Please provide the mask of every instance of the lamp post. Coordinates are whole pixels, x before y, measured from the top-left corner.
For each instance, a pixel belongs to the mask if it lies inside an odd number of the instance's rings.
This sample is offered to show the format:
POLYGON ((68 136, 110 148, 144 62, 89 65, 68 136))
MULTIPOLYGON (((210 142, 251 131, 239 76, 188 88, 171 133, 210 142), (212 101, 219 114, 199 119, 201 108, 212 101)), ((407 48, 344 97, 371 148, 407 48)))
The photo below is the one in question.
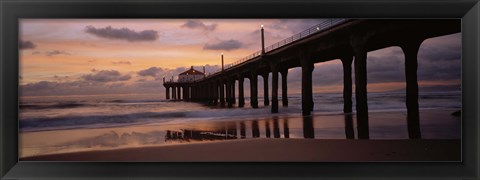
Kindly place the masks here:
POLYGON ((261 28, 261 40, 262 50, 262 54, 265 54, 264 39, 264 27, 263 29, 264 25, 262 23, 261 28))
POLYGON ((222 73, 224 70, 224 56, 222 51, 221 56, 222 69, 222 73))

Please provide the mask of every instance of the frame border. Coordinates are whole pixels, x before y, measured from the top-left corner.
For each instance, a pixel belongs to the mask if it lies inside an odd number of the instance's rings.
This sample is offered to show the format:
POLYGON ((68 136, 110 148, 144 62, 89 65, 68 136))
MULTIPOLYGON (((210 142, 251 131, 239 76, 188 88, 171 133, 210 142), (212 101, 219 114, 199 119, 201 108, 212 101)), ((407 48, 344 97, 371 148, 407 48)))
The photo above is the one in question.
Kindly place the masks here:
POLYGON ((364 0, 317 1, 313 0, 288 1, 274 0, 247 0, 242 2, 235 0, 205 0, 201 2, 192 0, 163 0, 159 1, 147 0, 138 1, 130 0, 62 0, 0 0, 0 102, 0 179, 58 179, 72 178, 83 179, 87 178, 102 179, 136 178, 140 179, 153 178, 210 179, 216 178, 267 179, 412 179, 479 179, 479 148, 479 121, 480 83, 479 79, 480 61, 480 4, 479 0, 364 0), (18 106, 18 24, 20 18, 193 18, 320 18, 324 17, 347 18, 462 18, 462 162, 426 162, 324 163, 131 163, 117 163, 95 162, 78 163, 60 162, 18 162, 18 153, 17 149, 18 135, 17 122, 18 106))

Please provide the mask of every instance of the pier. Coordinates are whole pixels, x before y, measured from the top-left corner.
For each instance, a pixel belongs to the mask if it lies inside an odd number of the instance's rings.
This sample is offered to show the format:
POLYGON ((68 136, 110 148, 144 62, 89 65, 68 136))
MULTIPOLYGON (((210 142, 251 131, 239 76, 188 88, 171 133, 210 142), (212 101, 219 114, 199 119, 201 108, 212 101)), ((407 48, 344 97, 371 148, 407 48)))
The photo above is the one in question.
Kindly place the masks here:
MULTIPOLYGON (((355 80, 355 95, 358 138, 369 139, 368 122, 367 87, 367 52, 394 46, 398 46, 403 50, 405 57, 406 94, 407 122, 409 137, 413 139, 421 138, 419 119, 417 68, 417 56, 420 46, 424 40, 431 38, 461 32, 461 19, 392 19, 388 20, 376 19, 372 20, 364 19, 329 19, 317 25, 265 48, 263 25, 261 29, 261 50, 249 55, 230 64, 224 65, 222 53, 222 68, 218 71, 193 82, 182 82, 164 81, 167 99, 203 102, 215 105, 230 107, 237 103, 239 108, 245 107, 244 80, 247 77, 250 81, 250 104, 252 108, 258 108, 258 76, 262 76, 264 87, 264 106, 271 106, 271 113, 278 113, 279 99, 278 91, 281 89, 282 106, 288 107, 288 95, 287 78, 289 69, 300 67, 302 72, 301 92, 302 96, 302 115, 310 115, 314 107, 312 85, 312 73, 314 69, 314 64, 333 60, 340 59, 343 65, 344 85, 344 113, 352 113, 352 62, 354 66, 355 80), (238 83, 238 102, 236 102, 235 91, 235 83, 238 83), (270 89, 268 79, 270 73, 272 77, 272 84, 270 89), (282 86, 280 89, 278 82, 281 78, 282 86)), ((278 137, 277 133, 274 128, 273 136, 278 137)), ((307 132, 306 136, 311 138, 311 134, 307 132)), ((347 137, 351 137, 351 133, 347 133, 347 137)), ((255 131, 253 136, 258 136, 255 131)))

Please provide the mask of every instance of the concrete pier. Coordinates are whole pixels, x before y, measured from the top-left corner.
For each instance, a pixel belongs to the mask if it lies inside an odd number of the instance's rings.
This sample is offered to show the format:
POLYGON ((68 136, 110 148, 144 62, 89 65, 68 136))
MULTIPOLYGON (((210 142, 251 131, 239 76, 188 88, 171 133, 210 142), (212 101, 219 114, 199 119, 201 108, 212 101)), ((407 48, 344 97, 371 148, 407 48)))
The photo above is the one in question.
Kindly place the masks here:
POLYGON ((239 100, 238 107, 244 107, 245 103, 244 92, 244 78, 239 76, 239 86, 238 84, 239 91, 238 102, 239 100))
MULTIPOLYGON (((406 102, 408 134, 411 139, 421 138, 419 116, 417 70, 418 66, 417 57, 420 45, 426 39, 461 32, 461 21, 457 19, 396 19, 392 20, 372 19, 332 19, 318 28, 309 29, 301 34, 297 34, 269 47, 264 47, 263 26, 261 30, 262 49, 224 67, 223 52, 221 57, 222 69, 193 82, 173 82, 173 78, 169 81, 164 81, 166 99, 193 101, 197 102, 201 101, 231 107, 236 103, 236 80, 238 80, 238 107, 245 107, 244 77, 250 79, 250 104, 252 108, 258 108, 258 76, 262 76, 264 88, 264 106, 271 106, 271 113, 279 113, 278 102, 279 74, 281 75, 282 107, 288 107, 288 69, 301 67, 301 97, 302 115, 307 116, 311 115, 315 105, 313 98, 313 80, 312 73, 316 63, 321 63, 337 59, 341 60, 343 68, 343 97, 344 103, 343 112, 350 115, 353 111, 352 92, 352 62, 355 75, 355 114, 358 139, 369 139, 369 129, 367 87, 367 53, 380 49, 395 46, 401 47, 405 56, 406 102), (271 96, 269 90, 269 73, 272 73, 271 96)), ((352 127, 348 117, 346 132, 347 138, 352 138, 352 127)), ((309 129, 305 129, 307 138, 313 136, 309 129)), ((259 137, 259 133, 255 132, 254 136, 259 137)), ((309 127, 308 121, 306 121, 305 127, 309 127)), ((258 127, 258 122, 251 124, 258 127)))

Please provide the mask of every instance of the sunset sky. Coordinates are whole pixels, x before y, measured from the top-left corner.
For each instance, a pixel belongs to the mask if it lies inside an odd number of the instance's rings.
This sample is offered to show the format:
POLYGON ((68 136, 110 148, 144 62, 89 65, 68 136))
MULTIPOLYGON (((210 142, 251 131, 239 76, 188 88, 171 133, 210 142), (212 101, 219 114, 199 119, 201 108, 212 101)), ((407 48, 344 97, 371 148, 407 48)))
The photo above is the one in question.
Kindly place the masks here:
MULTIPOLYGON (((57 95, 121 94, 128 93, 164 93, 161 78, 175 76, 193 66, 199 70, 205 65, 208 73, 219 69, 221 52, 225 53, 225 63, 229 64, 254 52, 260 50, 260 25, 264 24, 266 46, 274 43, 322 22, 322 19, 174 19, 116 19, 21 19, 20 24, 20 88, 22 95, 30 96, 57 95)), ((460 90, 461 74, 461 33, 429 39, 422 44, 419 54, 418 80, 421 88, 432 90, 460 90)), ((369 91, 391 91, 405 88, 404 77, 404 59, 402 50, 396 46, 368 53, 367 69, 369 91)), ((341 92, 343 75, 340 60, 317 64, 313 75, 315 92, 341 92)), ((291 93, 299 93, 300 68, 290 69, 288 81, 291 93)), ((245 85, 247 90, 249 81, 245 79, 245 85)), ((258 84, 262 84, 261 77, 258 84)))

